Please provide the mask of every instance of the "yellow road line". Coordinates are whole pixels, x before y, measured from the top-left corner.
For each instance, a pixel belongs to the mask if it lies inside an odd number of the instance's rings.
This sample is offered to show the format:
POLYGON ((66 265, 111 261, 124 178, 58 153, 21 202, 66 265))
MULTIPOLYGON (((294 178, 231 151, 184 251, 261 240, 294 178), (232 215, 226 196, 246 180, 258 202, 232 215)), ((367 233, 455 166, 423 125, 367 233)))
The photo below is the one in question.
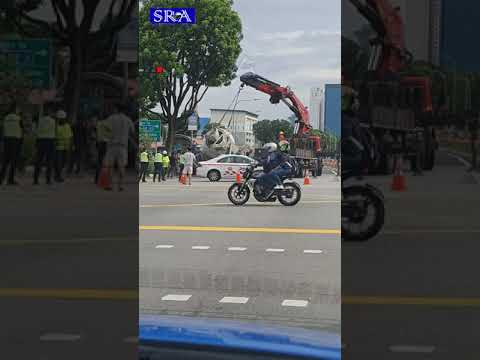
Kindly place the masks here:
POLYGON ((398 297, 394 296, 390 297, 372 296, 342 296, 342 305, 421 305, 459 307, 480 307, 480 298, 451 298, 429 297, 398 297))
POLYGON ((187 231, 210 232, 237 232, 244 233, 242 232, 257 233, 280 233, 301 234, 305 234, 328 235, 326 234, 340 235, 342 231, 335 229, 316 229, 294 228, 273 228, 251 227, 228 227, 206 226, 159 226, 155 225, 151 226, 147 225, 141 225, 140 230, 174 231, 187 231))
POLYGON ((100 289, 59 289, 37 288, 0 288, 0 297, 41 298, 60 299, 83 300, 138 300, 138 291, 134 290, 114 289, 110 290, 100 289))

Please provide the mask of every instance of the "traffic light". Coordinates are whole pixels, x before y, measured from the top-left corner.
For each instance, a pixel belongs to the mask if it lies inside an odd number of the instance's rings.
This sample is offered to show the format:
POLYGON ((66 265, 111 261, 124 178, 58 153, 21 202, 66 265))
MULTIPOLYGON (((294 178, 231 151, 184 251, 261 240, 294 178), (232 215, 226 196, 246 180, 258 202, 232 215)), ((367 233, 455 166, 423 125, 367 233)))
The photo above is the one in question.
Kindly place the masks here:
POLYGON ((155 69, 155 73, 160 74, 162 74, 165 70, 165 68, 161 66, 156 66, 155 69))

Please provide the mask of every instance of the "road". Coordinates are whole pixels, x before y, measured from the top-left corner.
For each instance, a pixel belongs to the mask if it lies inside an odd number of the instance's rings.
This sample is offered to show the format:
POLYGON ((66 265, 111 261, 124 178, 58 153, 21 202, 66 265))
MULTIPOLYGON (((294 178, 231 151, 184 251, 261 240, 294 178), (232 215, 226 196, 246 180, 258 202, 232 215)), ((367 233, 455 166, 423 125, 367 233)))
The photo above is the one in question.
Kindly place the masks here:
POLYGON ((138 185, 132 178, 124 193, 102 191, 94 186, 89 178, 69 179, 63 184, 32 186, 30 178, 21 178, 19 187, 0 187, 2 206, 0 221, 1 236, 0 243, 0 303, 0 353, 2 358, 21 359, 75 359, 98 358, 132 359, 136 357, 136 347, 138 300, 137 290, 138 278, 138 185))
POLYGON ((191 187, 183 186, 172 180, 166 183, 148 183, 140 185, 140 312, 147 314, 164 314, 257 321, 324 330, 340 333, 340 181, 332 174, 314 179, 311 185, 303 186, 303 198, 297 206, 289 208, 276 203, 258 203, 254 199, 241 208, 229 204, 226 192, 230 182, 211 183, 202 179, 196 179, 191 187))
POLYGON ((480 190, 478 177, 466 172, 465 164, 446 153, 440 153, 436 169, 418 178, 407 174, 407 192, 394 194, 388 187, 390 179, 385 177, 367 179, 380 187, 386 196, 387 219, 385 229, 378 237, 362 244, 342 243, 342 337, 344 344, 343 359, 479 359, 478 336, 480 320, 480 287, 476 276, 479 270, 478 259, 480 231, 479 218, 480 190))

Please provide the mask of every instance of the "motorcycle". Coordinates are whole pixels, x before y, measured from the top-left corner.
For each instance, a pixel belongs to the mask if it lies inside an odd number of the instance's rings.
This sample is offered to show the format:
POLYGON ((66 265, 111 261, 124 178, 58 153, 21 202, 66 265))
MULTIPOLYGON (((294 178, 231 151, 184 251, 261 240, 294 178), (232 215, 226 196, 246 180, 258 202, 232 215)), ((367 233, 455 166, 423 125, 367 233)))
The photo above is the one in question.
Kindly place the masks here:
POLYGON ((281 178, 284 189, 274 189, 266 193, 264 189, 259 186, 255 181, 264 173, 261 171, 255 170, 256 166, 254 165, 249 165, 243 174, 241 182, 232 184, 228 190, 228 198, 234 205, 241 206, 248 202, 252 192, 256 200, 260 202, 274 202, 278 199, 281 204, 285 206, 294 206, 300 201, 301 195, 301 186, 290 178, 292 177, 281 178))
MULTIPOLYGON (((344 167, 349 170, 342 170, 342 181, 341 190, 342 194, 341 207, 341 223, 342 239, 348 241, 365 241, 377 235, 384 225, 385 217, 384 196, 378 189, 369 184, 363 184, 345 185, 346 181, 352 178, 361 179, 361 168, 358 166, 361 162, 354 160, 344 167)), ((355 152, 359 153, 363 150, 363 146, 350 137, 344 142, 342 142, 342 151, 349 149, 349 153, 355 152)))

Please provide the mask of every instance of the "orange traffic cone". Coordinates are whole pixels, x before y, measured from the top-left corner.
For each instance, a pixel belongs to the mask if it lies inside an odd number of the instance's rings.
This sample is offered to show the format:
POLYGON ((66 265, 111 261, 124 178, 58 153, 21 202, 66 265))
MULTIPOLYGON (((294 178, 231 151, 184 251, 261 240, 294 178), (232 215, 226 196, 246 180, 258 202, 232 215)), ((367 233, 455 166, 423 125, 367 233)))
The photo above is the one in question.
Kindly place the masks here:
POLYGON ((186 177, 185 175, 181 175, 180 182, 181 184, 186 185, 186 177))
POLYGON ((110 177, 108 171, 109 170, 105 167, 104 166, 101 170, 98 181, 97 185, 101 188, 103 188, 103 189, 111 187, 110 177))
POLYGON ((392 191, 395 191, 402 192, 406 190, 406 178, 404 174, 403 173, 403 160, 401 156, 397 157, 397 158, 394 175, 392 181, 391 187, 392 191))
POLYGON ((306 174, 304 178, 304 185, 310 185, 310 180, 308 174, 306 174))
POLYGON ((241 175, 238 171, 236 174, 236 183, 241 183, 242 180, 241 175))

